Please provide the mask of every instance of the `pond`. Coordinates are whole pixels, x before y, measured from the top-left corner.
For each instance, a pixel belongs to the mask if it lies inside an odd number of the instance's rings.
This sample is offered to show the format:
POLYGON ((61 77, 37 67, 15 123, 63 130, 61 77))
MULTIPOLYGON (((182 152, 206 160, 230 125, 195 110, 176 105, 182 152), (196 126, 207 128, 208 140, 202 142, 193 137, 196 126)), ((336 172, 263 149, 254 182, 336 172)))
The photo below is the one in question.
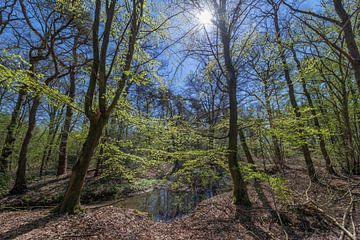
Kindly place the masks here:
POLYGON ((140 211, 147 212, 151 215, 155 221, 170 221, 174 219, 178 218, 192 211, 201 201, 206 199, 212 197, 220 192, 213 188, 205 190, 199 191, 173 191, 165 187, 163 188, 155 189, 150 192, 143 193, 138 195, 132 196, 118 202, 116 205, 122 207, 136 209, 140 211))

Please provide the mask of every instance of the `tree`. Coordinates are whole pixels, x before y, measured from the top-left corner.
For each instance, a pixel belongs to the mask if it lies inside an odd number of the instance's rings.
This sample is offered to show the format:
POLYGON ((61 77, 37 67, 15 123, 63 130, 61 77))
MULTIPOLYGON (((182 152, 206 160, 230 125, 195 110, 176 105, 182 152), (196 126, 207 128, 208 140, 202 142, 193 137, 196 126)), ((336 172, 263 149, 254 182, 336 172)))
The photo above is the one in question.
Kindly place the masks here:
POLYGON ((238 128, 238 116, 237 85, 237 75, 232 57, 231 48, 231 40, 232 36, 230 35, 235 29, 238 23, 240 13, 238 12, 242 6, 242 2, 236 3, 235 4, 232 10, 233 17, 229 21, 229 2, 225 0, 221 0, 218 4, 216 0, 212 2, 215 13, 215 18, 214 23, 219 30, 220 40, 222 44, 222 50, 224 66, 224 75, 226 76, 227 84, 227 89, 229 100, 229 131, 228 160, 230 173, 233 181, 233 192, 234 204, 241 206, 249 207, 251 205, 248 194, 247 195, 246 185, 241 174, 237 157, 238 148, 237 143, 237 138, 239 133, 238 128))
MULTIPOLYGON (((60 136, 59 152, 58 161, 57 176, 62 175, 66 173, 68 160, 67 159, 68 154, 67 150, 68 140, 72 119, 73 111, 72 106, 68 105, 66 107, 65 117, 61 131, 60 136)), ((69 84, 68 95, 71 100, 74 101, 76 90, 76 75, 78 67, 78 55, 77 51, 79 43, 79 33, 74 36, 74 42, 72 50, 72 61, 69 77, 69 84)))
POLYGON ((249 96, 247 97, 255 97, 265 111, 263 118, 267 118, 270 129, 266 132, 269 132, 272 141, 272 145, 275 167, 280 171, 284 171, 285 165, 285 161, 281 147, 281 139, 273 132, 276 132, 276 111, 281 109, 274 109, 274 100, 277 96, 280 88, 282 90, 282 85, 279 80, 281 76, 282 71, 278 68, 276 63, 279 61, 279 57, 277 53, 273 51, 275 45, 269 41, 269 35, 266 33, 256 33, 248 50, 249 52, 248 57, 246 60, 248 64, 248 69, 245 73, 246 78, 250 80, 249 83, 250 87, 246 91, 249 96), (253 90, 253 85, 255 82, 259 89, 258 93, 253 90))
MULTIPOLYGON (((59 23, 59 19, 53 15, 52 6, 45 6, 41 14, 46 14, 50 20, 50 22, 42 22, 39 24, 52 25, 51 31, 47 31, 43 30, 41 33, 34 25, 37 23, 32 22, 28 15, 26 6, 23 0, 20 0, 21 11, 29 28, 38 39, 38 46, 35 48, 37 55, 33 57, 33 51, 30 51, 30 55, 29 58, 38 59, 39 61, 51 58, 50 65, 53 64, 54 72, 44 77, 43 82, 45 86, 49 86, 55 79, 60 78, 68 73, 60 73, 61 69, 59 69, 58 64, 57 52, 55 48, 57 44, 62 40, 59 36, 63 30, 67 28, 73 20, 71 18, 59 23)), ((33 131, 36 125, 36 116, 38 108, 41 103, 42 93, 36 90, 31 97, 31 105, 28 117, 27 130, 23 139, 19 155, 15 182, 13 187, 10 191, 11 194, 18 194, 23 193, 26 189, 26 171, 28 148, 33 135, 33 131)), ((30 61, 31 67, 30 77, 37 81, 38 76, 36 75, 38 65, 34 61, 30 61)), ((48 25, 45 29, 49 29, 48 25)))
POLYGON ((294 60, 296 64, 296 66, 299 72, 299 75, 303 91, 308 103, 308 105, 311 109, 311 113, 313 118, 313 121, 315 126, 319 132, 318 136, 320 149, 323 156, 328 173, 331 174, 336 175, 336 173, 332 165, 330 157, 326 147, 324 136, 321 132, 321 127, 319 119, 317 116, 317 112, 310 94, 308 90, 308 88, 301 65, 301 63, 297 56, 296 50, 295 50, 293 44, 292 46, 291 44, 290 49, 293 55, 294 60))
POLYGON ((10 22, 15 20, 13 14, 14 8, 16 4, 16 0, 5 0, 1 3, 0 8, 0 35, 4 32, 7 26, 10 22))
MULTIPOLYGON (((104 128, 111 114, 114 110, 120 98, 130 76, 138 36, 142 21, 143 12, 145 3, 144 0, 132 0, 131 5, 132 9, 128 20, 126 26, 116 44, 116 50, 108 71, 106 68, 108 60, 108 52, 112 30, 114 30, 114 18, 117 12, 116 10, 117 0, 108 1, 104 4, 101 0, 96 0, 92 32, 92 42, 93 60, 91 68, 91 73, 87 91, 85 98, 85 114, 88 119, 90 124, 87 136, 78 159, 72 170, 70 181, 61 204, 58 209, 59 212, 72 214, 77 212, 80 207, 80 195, 91 159, 98 144, 104 128), (127 44, 124 62, 118 82, 117 82, 113 97, 109 97, 110 86, 109 81, 114 65, 117 60, 117 55, 120 47, 126 43, 127 44), (102 7, 104 7, 106 19, 103 30, 102 37, 99 34, 102 16, 102 7), (96 105, 94 101, 96 87, 98 87, 98 100, 96 105), (127 37, 128 41, 123 40, 127 37), (131 29, 128 31, 128 25, 131 29)), ((125 17, 126 12, 121 12, 123 15, 125 17)))
MULTIPOLYGON (((272 8, 272 14, 275 30, 275 42, 276 40, 284 75, 287 84, 290 101, 291 105, 298 120, 300 121, 301 115, 298 104, 296 99, 294 85, 293 81, 290 75, 290 70, 285 53, 285 48, 282 37, 281 32, 279 21, 279 12, 280 4, 279 4, 272 0, 267 0, 272 8)), ((307 168, 308 174, 311 180, 315 182, 317 181, 316 173, 315 170, 308 144, 306 139, 303 139, 303 143, 302 141, 301 146, 307 168)), ((301 131, 301 129, 298 130, 301 131)))
MULTIPOLYGON (((337 15, 340 20, 336 19, 331 16, 327 16, 323 15, 310 11, 306 11, 296 8, 285 2, 286 6, 295 12, 303 14, 305 16, 309 16, 322 21, 333 24, 334 26, 338 27, 338 33, 342 40, 343 38, 346 44, 347 52, 342 45, 339 46, 337 42, 336 42, 340 38, 335 38, 336 40, 335 42, 317 27, 315 27, 311 24, 305 19, 298 17, 299 20, 322 38, 326 44, 328 44, 330 48, 342 54, 347 58, 351 65, 353 70, 355 79, 358 87, 358 91, 360 91, 360 52, 354 29, 352 18, 356 16, 356 12, 358 11, 358 7, 355 6, 354 13, 349 13, 344 5, 344 1, 340 0, 332 0, 333 6, 337 15)), ((353 2, 349 1, 350 5, 353 2)))

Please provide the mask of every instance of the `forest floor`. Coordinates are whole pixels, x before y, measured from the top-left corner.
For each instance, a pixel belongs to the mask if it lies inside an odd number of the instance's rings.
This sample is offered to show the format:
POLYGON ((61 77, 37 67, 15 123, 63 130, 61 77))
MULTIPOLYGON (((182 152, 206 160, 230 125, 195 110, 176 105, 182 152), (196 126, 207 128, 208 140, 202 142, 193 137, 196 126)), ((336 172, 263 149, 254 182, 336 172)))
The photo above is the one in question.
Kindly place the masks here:
POLYGON ((30 210, 25 209, 15 211, 3 210, 0 214, 0 239, 145 239, 263 239, 339 239, 341 235, 341 226, 345 226, 349 233, 353 233, 352 224, 359 233, 360 227, 360 214, 359 210, 360 188, 360 178, 349 179, 321 174, 320 184, 309 184, 305 169, 299 166, 291 166, 286 172, 287 185, 291 188, 292 196, 286 206, 274 200, 274 196, 267 185, 261 184, 263 191, 259 191, 254 182, 250 183, 249 192, 253 205, 252 209, 236 209, 231 200, 231 193, 225 193, 203 201, 198 206, 194 211, 183 217, 170 222, 156 222, 146 213, 131 209, 115 207, 110 204, 85 205, 86 212, 75 216, 63 216, 51 214, 50 209, 43 208, 30 210), (348 220, 344 221, 344 215, 348 220))
MULTIPOLYGON (((264 206, 260 199, 256 199, 253 209, 249 210, 244 209, 236 211, 235 207, 231 203, 231 193, 226 193, 209 199, 202 202, 195 211, 180 219, 170 222, 154 222, 144 213, 134 210, 115 207, 111 206, 97 207, 92 206, 88 207, 86 213, 74 216, 60 216, 51 214, 49 210, 17 211, 7 211, 0 214, 0 239, 135 239, 244 239, 285 239, 285 230, 290 239, 337 239, 337 234, 332 231, 333 227, 316 213, 310 211, 304 212, 293 209, 287 213, 282 213, 283 227, 279 222, 273 211, 264 206)), ((251 191, 252 196, 257 194, 251 191)))
MULTIPOLYGON (((70 173, 60 176, 48 175, 41 178, 32 179, 28 181, 28 187, 24 194, 18 195, 7 195, 7 192, 0 194, 0 210, 7 210, 45 208, 50 208, 54 207, 61 201, 70 177, 70 173)), ((85 204, 104 202, 129 196, 129 195, 143 192, 152 189, 154 185, 158 185, 163 182, 154 178, 140 179, 133 184, 110 177, 94 177, 94 170, 89 170, 86 179, 86 183, 81 196, 81 202, 85 204)), ((9 188, 12 186, 9 183, 9 188)))

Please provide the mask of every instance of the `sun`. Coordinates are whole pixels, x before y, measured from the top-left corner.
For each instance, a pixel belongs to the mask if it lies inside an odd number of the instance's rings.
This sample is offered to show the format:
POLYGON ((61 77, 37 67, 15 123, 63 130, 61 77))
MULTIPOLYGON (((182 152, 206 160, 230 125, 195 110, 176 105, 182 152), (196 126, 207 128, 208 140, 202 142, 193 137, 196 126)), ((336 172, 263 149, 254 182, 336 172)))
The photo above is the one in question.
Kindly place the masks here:
POLYGON ((199 19, 200 23, 204 25, 208 25, 212 24, 213 15, 212 14, 209 10, 204 10, 199 13, 197 18, 199 19))

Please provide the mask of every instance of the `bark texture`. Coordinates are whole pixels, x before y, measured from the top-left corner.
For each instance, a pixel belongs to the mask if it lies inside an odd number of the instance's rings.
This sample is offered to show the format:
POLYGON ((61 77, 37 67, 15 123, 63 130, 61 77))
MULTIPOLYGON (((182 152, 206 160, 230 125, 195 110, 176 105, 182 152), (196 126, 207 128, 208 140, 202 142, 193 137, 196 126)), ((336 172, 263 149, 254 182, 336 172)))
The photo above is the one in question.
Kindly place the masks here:
POLYGON ((219 18, 218 22, 221 42, 223 46, 223 53, 225 69, 225 74, 227 78, 228 88, 227 87, 229 98, 229 109, 230 113, 229 124, 228 163, 233 183, 233 194, 234 204, 245 207, 251 206, 251 203, 247 191, 246 185, 241 174, 239 164, 237 157, 238 148, 237 144, 238 138, 238 128, 237 124, 238 116, 237 87, 237 82, 236 71, 231 57, 231 53, 230 46, 231 38, 229 32, 229 26, 226 19, 226 1, 220 1, 220 3, 217 7, 219 18))
MULTIPOLYGON (((68 139, 73 115, 73 111, 71 106, 67 105, 66 109, 64 122, 61 131, 60 136, 59 153, 58 160, 57 175, 59 176, 65 174, 67 170, 68 161, 67 156, 68 158, 68 152, 67 148, 68 144, 68 139)), ((76 92, 76 67, 78 63, 78 56, 77 52, 79 37, 79 35, 77 35, 74 40, 74 46, 72 50, 73 61, 73 65, 70 71, 70 78, 69 93, 68 95, 72 102, 74 100, 76 92)))
POLYGON ((33 131, 36 125, 36 114, 39 106, 41 102, 39 96, 34 96, 32 104, 29 113, 27 130, 21 146, 21 147, 18 160, 18 167, 17 169, 15 182, 13 187, 10 192, 10 194, 22 194, 27 188, 26 181, 26 177, 27 159, 28 149, 33 133, 33 131))
POLYGON ((329 174, 336 175, 336 173, 331 162, 331 161, 330 157, 326 148, 326 144, 324 136, 321 132, 321 128, 320 121, 317 115, 317 111, 316 110, 311 96, 308 90, 308 88, 305 80, 303 76, 302 75, 302 70, 300 61, 297 57, 296 50, 292 47, 291 49, 293 54, 294 59, 297 66, 297 68, 300 74, 301 86, 302 84, 303 91, 308 103, 308 105, 311 109, 311 114, 313 118, 314 125, 318 131, 319 144, 322 155, 325 162, 326 168, 326 169, 329 174))
POLYGON ((15 106, 11 115, 11 119, 9 125, 8 123, 7 130, 5 140, 2 150, 0 158, 0 173, 5 175, 6 174, 7 174, 9 163, 9 157, 12 155, 13 151, 13 145, 16 140, 15 133, 16 128, 20 117, 21 108, 26 96, 26 92, 24 90, 20 90, 18 94, 17 100, 15 106))
MULTIPOLYGON (((278 47, 280 58, 283 68, 284 75, 288 89, 288 93, 290 100, 291 105, 294 110, 295 115, 297 119, 301 120, 301 114, 296 99, 294 86, 290 74, 289 67, 285 53, 284 47, 281 36, 281 31, 279 23, 278 15, 279 5, 273 1, 270 0, 273 10, 273 17, 274 25, 276 33, 276 39, 278 47)), ((309 148, 307 142, 306 138, 303 138, 302 141, 303 142, 300 147, 304 157, 309 177, 312 181, 316 182, 317 178, 314 166, 309 148)), ((302 134, 302 130, 300 129, 298 134, 302 134)))

